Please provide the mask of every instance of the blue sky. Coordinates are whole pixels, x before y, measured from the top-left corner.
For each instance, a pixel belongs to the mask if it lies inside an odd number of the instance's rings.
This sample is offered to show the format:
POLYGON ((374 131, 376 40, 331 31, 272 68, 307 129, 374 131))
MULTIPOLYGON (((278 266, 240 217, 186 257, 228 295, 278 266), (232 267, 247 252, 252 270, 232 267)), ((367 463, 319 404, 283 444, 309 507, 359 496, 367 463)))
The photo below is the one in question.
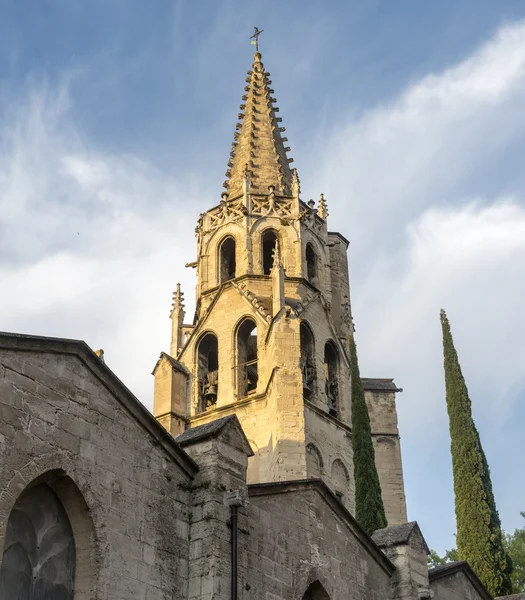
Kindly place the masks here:
POLYGON ((405 391, 397 397, 410 519, 418 519, 430 546, 440 550, 453 546, 455 525, 438 309, 447 309, 492 475, 503 525, 508 531, 523 524, 518 511, 524 510, 525 324, 522 307, 525 290, 525 168, 525 2, 484 0, 313 2, 110 1, 44 0, 28 8, 28 3, 0 0, 0 329, 85 339, 93 348, 104 347, 108 363, 146 405, 151 406, 153 366, 160 350, 169 348, 169 305, 176 282, 181 280, 191 308, 194 280, 183 264, 195 259, 194 227, 199 213, 219 200, 245 76, 251 64, 253 47, 248 40, 256 24, 265 31, 260 40, 264 63, 269 70, 306 199, 324 192, 330 205, 330 229, 338 229, 351 240, 349 255, 353 305, 363 376, 393 377, 405 391))

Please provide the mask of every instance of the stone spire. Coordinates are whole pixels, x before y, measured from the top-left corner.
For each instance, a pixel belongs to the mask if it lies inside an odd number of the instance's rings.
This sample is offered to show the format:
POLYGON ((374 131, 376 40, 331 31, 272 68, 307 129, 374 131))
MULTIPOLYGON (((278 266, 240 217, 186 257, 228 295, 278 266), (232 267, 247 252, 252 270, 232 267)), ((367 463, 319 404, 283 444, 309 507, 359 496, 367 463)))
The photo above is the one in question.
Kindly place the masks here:
POLYGON ((175 358, 182 347, 182 328, 185 316, 184 305, 184 294, 181 290, 180 283, 177 283, 176 290, 173 295, 172 309, 170 315, 172 322, 172 334, 170 350, 170 355, 175 358))
POLYGON ((241 111, 234 138, 226 175, 228 179, 224 184, 230 199, 243 194, 243 183, 249 180, 251 193, 268 194, 268 186, 273 185, 277 194, 290 195, 292 190, 292 173, 289 165, 294 159, 288 159, 286 154, 290 149, 283 144, 288 140, 280 135, 285 129, 280 126, 281 118, 275 116, 279 109, 273 104, 277 101, 272 97, 273 91, 270 86, 269 72, 265 72, 260 53, 256 52, 254 56, 254 62, 246 80, 245 94, 242 98, 241 111))

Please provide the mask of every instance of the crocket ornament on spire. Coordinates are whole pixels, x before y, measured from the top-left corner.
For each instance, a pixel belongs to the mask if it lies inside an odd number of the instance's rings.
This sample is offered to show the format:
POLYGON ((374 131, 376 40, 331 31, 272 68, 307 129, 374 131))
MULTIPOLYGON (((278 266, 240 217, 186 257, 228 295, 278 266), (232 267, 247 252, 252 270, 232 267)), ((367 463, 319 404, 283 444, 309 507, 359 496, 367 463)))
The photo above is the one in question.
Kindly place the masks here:
POLYGON ((292 175, 290 164, 294 159, 286 157, 290 148, 285 146, 286 138, 281 137, 286 128, 280 126, 281 118, 275 115, 279 112, 271 85, 270 74, 265 70, 259 50, 258 39, 262 31, 255 27, 255 33, 251 37, 256 47, 252 66, 247 78, 235 132, 228 168, 225 174, 228 179, 223 183, 232 201, 243 195, 247 171, 249 174, 250 192, 254 194, 268 195, 269 186, 273 186, 277 195, 289 196, 292 192, 292 175))

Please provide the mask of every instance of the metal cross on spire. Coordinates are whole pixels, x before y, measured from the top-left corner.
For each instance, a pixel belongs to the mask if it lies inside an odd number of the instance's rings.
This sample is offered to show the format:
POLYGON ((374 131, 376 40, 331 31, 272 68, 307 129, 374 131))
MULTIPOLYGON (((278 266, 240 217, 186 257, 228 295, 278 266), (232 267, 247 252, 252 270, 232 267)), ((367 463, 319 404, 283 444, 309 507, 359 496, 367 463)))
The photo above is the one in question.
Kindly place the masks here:
POLYGON ((260 34, 265 30, 260 30, 256 27, 254 27, 255 33, 249 38, 255 40, 250 43, 257 45, 256 46, 256 52, 260 51, 259 50, 259 41, 258 41, 260 34))

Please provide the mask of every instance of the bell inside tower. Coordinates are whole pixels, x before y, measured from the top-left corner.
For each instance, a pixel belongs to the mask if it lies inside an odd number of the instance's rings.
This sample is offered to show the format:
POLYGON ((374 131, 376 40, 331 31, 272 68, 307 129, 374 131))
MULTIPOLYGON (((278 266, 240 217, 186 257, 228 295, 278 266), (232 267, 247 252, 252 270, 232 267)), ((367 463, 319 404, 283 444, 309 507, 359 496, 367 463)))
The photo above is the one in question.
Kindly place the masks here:
POLYGON ((238 329, 237 338, 237 367, 238 397, 242 398, 256 391, 258 379, 257 331, 256 323, 251 319, 247 318, 242 323, 238 329))
POLYGON ((324 357, 325 381, 325 391, 328 404, 329 414, 336 417, 338 416, 339 391, 338 372, 338 357, 336 349, 332 342, 327 342, 325 346, 324 357))
POLYGON ((309 399, 314 391, 315 378, 314 339, 310 327, 303 321, 300 326, 300 357, 303 386, 303 397, 309 399))
POLYGON ((203 411, 216 404, 218 392, 218 341, 216 336, 211 333, 207 333, 200 341, 198 347, 198 374, 199 396, 200 407, 203 411))

